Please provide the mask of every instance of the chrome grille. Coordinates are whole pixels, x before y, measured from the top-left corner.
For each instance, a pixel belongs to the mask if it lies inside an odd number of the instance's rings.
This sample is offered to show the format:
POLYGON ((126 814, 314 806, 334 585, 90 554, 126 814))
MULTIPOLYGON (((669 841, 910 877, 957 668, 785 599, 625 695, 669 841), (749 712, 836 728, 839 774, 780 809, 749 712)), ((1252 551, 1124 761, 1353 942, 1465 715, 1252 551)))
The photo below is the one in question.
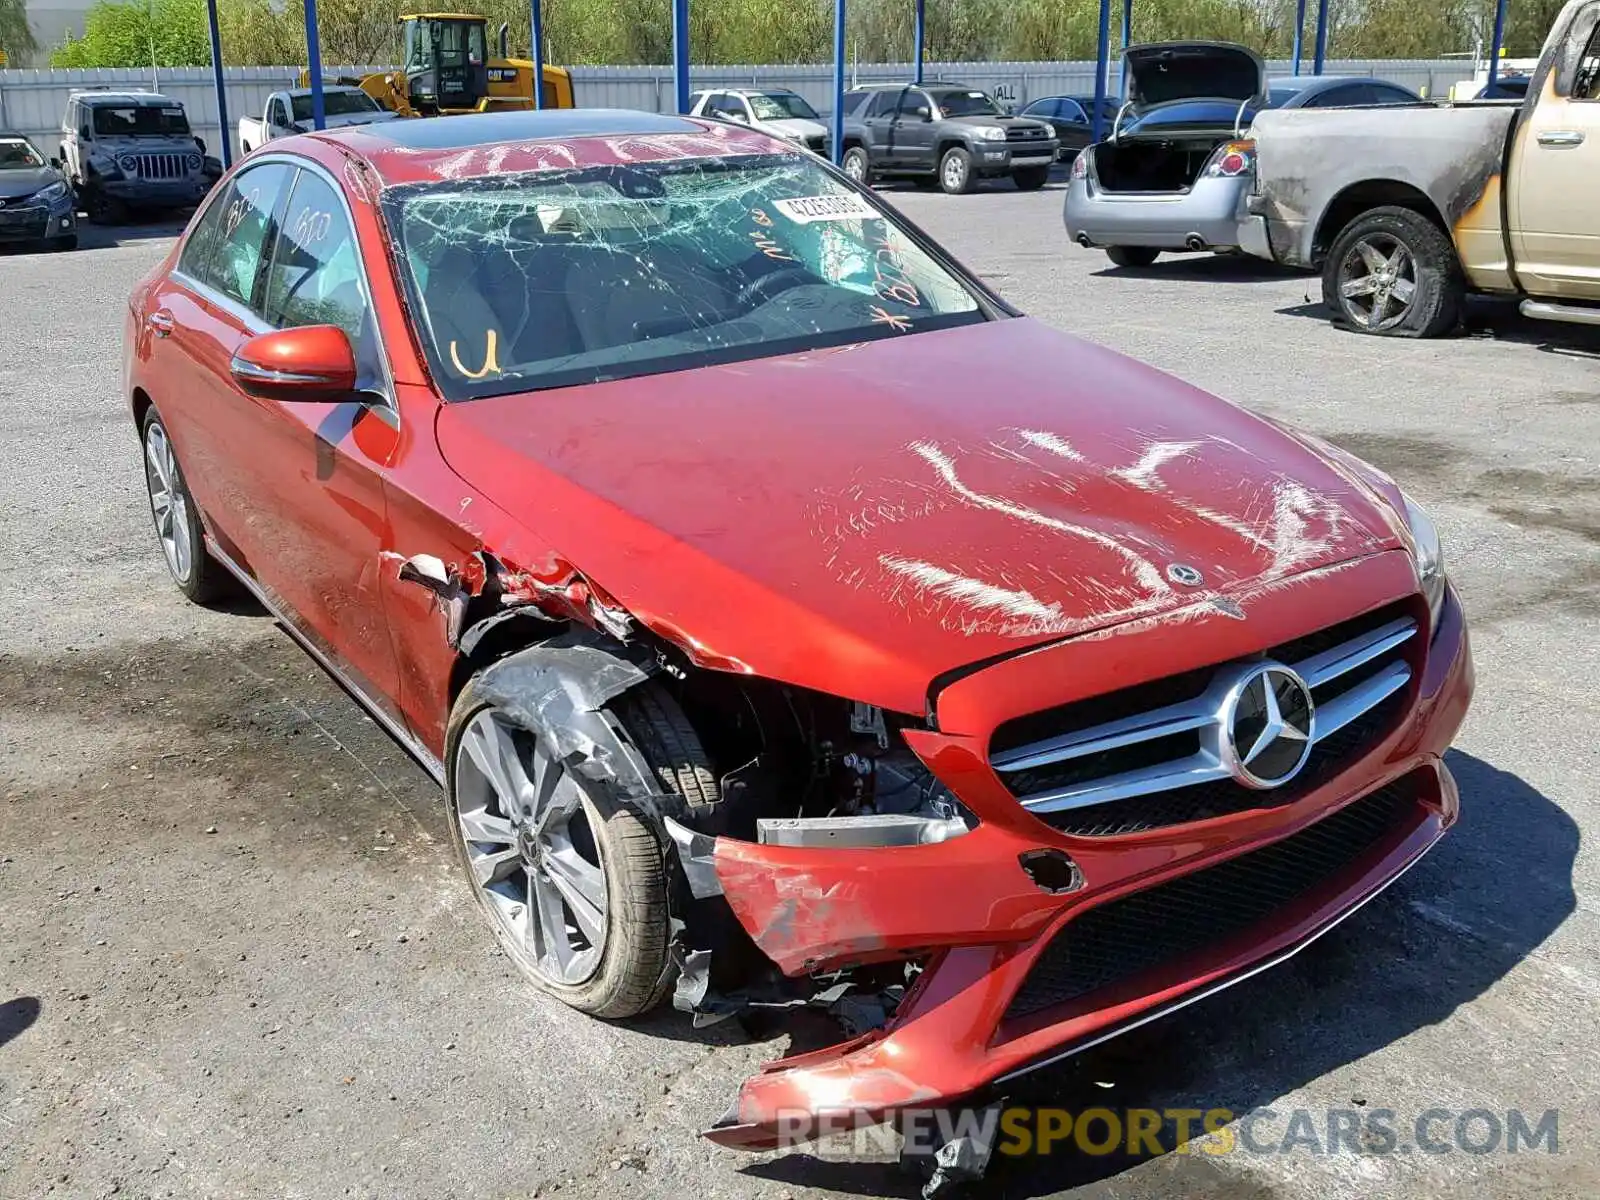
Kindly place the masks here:
POLYGON ((1035 127, 1008 127, 1006 131, 1007 140, 1012 142, 1021 141, 1033 141, 1042 140, 1050 135, 1046 129, 1035 127))
POLYGON ((136 172, 139 178, 147 180, 174 180, 184 178, 186 173, 184 162, 185 156, 177 153, 142 153, 134 156, 136 164, 136 172))
POLYGON ((1259 666, 1263 658, 1193 671, 1010 722, 996 733, 989 760, 1024 806, 1060 830, 1079 836, 1112 836, 1287 803, 1336 774, 1385 734, 1398 714, 1413 669, 1408 655, 1418 628, 1416 618, 1400 604, 1271 649, 1264 658, 1294 669, 1310 690, 1315 704, 1309 757, 1290 783, 1270 791, 1247 786, 1233 775, 1222 754, 1230 695, 1241 674, 1259 666))

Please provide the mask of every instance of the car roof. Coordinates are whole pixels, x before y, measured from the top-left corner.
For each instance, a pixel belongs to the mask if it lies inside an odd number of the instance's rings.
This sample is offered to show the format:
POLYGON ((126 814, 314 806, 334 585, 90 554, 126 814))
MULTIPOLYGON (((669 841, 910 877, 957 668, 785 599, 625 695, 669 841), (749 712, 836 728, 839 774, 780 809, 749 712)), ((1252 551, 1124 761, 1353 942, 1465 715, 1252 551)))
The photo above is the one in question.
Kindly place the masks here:
POLYGON ((786 87, 743 87, 719 86, 699 89, 692 94, 697 95, 716 93, 746 96, 787 94, 785 95, 799 95, 794 90, 786 87))
POLYGON ((73 97, 82 103, 94 106, 102 104, 121 106, 171 107, 180 106, 178 102, 162 94, 146 92, 121 92, 86 91, 74 93, 73 97))
MULTIPOLYGON (((733 123, 691 117, 616 109, 568 109, 537 111, 512 111, 396 121, 325 130, 283 141, 282 150, 289 151, 301 140, 365 159, 386 185, 456 180, 528 170, 559 169, 733 155, 793 153, 793 147, 765 133, 733 123)), ((326 154, 312 154, 326 162, 326 154)))

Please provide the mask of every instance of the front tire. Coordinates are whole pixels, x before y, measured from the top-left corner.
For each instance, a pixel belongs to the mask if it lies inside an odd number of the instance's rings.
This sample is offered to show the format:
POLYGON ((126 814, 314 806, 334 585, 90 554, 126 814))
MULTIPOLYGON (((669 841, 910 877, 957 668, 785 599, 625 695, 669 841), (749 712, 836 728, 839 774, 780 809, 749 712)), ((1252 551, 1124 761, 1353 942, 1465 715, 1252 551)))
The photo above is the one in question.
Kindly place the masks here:
POLYGON ((1386 206, 1367 211, 1347 225, 1334 241, 1323 268, 1323 298, 1341 323, 1361 333, 1403 337, 1438 337, 1459 326, 1466 290, 1465 278, 1455 248, 1446 234, 1428 218, 1410 209, 1386 206))
POLYGON ((1161 251, 1152 247, 1112 246, 1104 249, 1108 259, 1118 268, 1141 268, 1151 266, 1157 259, 1161 251))
POLYGON ((155 408, 148 409, 140 427, 149 499, 158 537, 170 572, 180 591, 191 601, 204 605, 230 592, 231 579, 226 570, 206 551, 198 508, 187 487, 168 434, 155 408))
MULTIPOLYGON (((471 680, 455 703, 447 734, 447 791, 456 845, 476 897, 506 954, 531 984, 578 1010, 603 1019, 625 1019, 653 1008, 670 984, 668 892, 662 846, 646 817, 591 782, 545 735, 527 728, 479 695, 471 680)), ((718 785, 693 730, 671 695, 647 682, 607 705, 603 711, 657 777, 631 781, 647 791, 676 793, 692 806, 713 801, 718 785)), ((631 770, 624 754, 613 769, 631 770)))
POLYGON ((105 226, 119 225, 127 220, 127 208, 120 201, 106 194, 101 186, 91 183, 84 189, 83 202, 84 210, 88 218, 92 223, 105 226))
POLYGON ((963 194, 971 191, 974 183, 971 154, 961 147, 950 147, 940 159, 938 176, 941 189, 948 194, 963 194))
POLYGON ((1048 166, 1018 168, 1012 174, 1013 181, 1018 190, 1026 191, 1037 190, 1045 186, 1049 178, 1050 170, 1048 166))

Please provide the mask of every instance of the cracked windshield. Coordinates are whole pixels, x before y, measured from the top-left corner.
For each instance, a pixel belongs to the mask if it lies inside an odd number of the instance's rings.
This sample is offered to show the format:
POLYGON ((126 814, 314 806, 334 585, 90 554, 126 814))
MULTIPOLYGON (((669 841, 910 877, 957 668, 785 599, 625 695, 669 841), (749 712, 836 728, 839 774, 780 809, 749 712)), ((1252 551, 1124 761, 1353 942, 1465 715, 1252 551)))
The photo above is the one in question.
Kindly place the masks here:
POLYGON ((889 337, 987 319, 975 295, 923 251, 867 197, 850 190, 809 158, 785 155, 693 160, 502 176, 393 189, 385 197, 390 227, 397 232, 422 339, 441 387, 450 400, 618 378, 889 337))

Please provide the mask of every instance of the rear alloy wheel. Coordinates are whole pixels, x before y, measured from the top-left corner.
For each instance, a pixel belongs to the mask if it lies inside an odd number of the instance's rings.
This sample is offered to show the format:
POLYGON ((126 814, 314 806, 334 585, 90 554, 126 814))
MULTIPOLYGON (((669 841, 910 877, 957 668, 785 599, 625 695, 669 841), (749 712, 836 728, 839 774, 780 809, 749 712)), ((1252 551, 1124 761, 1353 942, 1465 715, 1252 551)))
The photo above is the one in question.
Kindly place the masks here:
POLYGON ((841 162, 841 169, 847 177, 863 185, 870 184, 870 165, 865 149, 856 145, 846 149, 841 162))
POLYGON ((1336 239, 1324 264, 1323 298, 1344 323, 1359 332, 1388 336, 1436 337, 1458 326, 1465 295, 1465 282, 1457 254, 1448 237, 1432 221, 1411 209, 1383 207, 1368 211, 1349 224, 1336 239))
POLYGON ((156 530, 170 573, 181 591, 192 601, 203 604, 228 592, 230 580, 224 568, 206 551, 197 507, 189 493, 167 432, 158 414, 152 407, 144 418, 141 435, 143 444, 148 495, 156 530))
POLYGON ((1049 165, 1015 169, 1012 176, 1015 186, 1020 190, 1038 190, 1048 182, 1050 171, 1049 165))
POLYGON ((942 155, 939 166, 939 181, 941 189, 948 194, 961 194, 969 192, 973 185, 971 155, 964 148, 952 147, 942 155))
MULTIPOLYGON (((622 1019, 646 1011, 659 1001, 669 980, 667 883, 661 844, 645 817, 598 787, 544 735, 527 728, 494 704, 480 700, 470 682, 457 702, 450 726, 447 786, 457 846, 477 898, 510 959, 533 984, 576 1009, 601 1018, 622 1019)), ((716 784, 687 720, 668 694, 646 683, 606 707, 658 778, 633 781, 645 790, 675 792, 692 805, 716 799, 716 784)), ((630 769, 622 755, 617 769, 630 769)))
POLYGON ((1122 268, 1139 268, 1151 266, 1158 258, 1160 251, 1154 247, 1111 246, 1106 248, 1105 252, 1110 261, 1116 266, 1122 268))

